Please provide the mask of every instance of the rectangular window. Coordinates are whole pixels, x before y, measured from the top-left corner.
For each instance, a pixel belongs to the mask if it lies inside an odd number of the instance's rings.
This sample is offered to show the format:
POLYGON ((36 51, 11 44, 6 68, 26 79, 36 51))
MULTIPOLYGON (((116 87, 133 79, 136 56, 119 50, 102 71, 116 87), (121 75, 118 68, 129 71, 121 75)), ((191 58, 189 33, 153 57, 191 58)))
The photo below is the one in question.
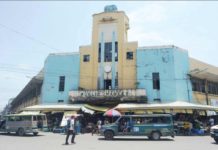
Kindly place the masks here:
POLYGON ((118 42, 115 42, 115 62, 119 61, 118 60, 118 42))
POLYGON ((132 60, 133 58, 133 52, 127 52, 126 55, 126 59, 128 60, 132 60))
POLYGON ((205 81, 201 79, 196 78, 192 78, 191 80, 192 86, 192 90, 195 91, 205 93, 205 81))
POLYGON ((83 55, 83 62, 89 62, 90 60, 90 55, 83 55))
POLYGON ((214 82, 210 82, 209 80, 208 85, 208 92, 209 94, 213 94, 217 95, 218 93, 218 84, 214 82))
MULTIPOLYGON (((111 62, 112 60, 112 42, 106 42, 104 46, 104 62, 111 62)), ((118 42, 115 42, 115 61, 118 61, 118 42)), ((101 43, 99 43, 98 50, 98 62, 101 62, 101 43)))
POLYGON ((65 76, 60 76, 59 79, 59 91, 64 91, 65 83, 65 76))
POLYGON ((101 43, 99 43, 98 52, 98 62, 101 62, 101 43))
POLYGON ((118 89, 118 72, 116 72, 115 83, 115 89, 118 89))
POLYGON ((104 57, 106 63, 107 62, 111 62, 112 60, 112 42, 107 42, 109 43, 105 43, 105 52, 104 50, 105 54, 105 59, 104 57))
POLYGON ((105 81, 104 79, 104 89, 108 89, 106 90, 111 89, 111 80, 110 79, 106 79, 105 81))
POLYGON ((63 100, 58 100, 58 103, 63 103, 65 101, 63 100))
POLYGON ((153 86, 153 90, 154 89, 160 90, 160 84, 159 73, 152 73, 153 86))
POLYGON ((161 102, 161 99, 160 98, 159 98, 152 99, 156 102, 161 102))

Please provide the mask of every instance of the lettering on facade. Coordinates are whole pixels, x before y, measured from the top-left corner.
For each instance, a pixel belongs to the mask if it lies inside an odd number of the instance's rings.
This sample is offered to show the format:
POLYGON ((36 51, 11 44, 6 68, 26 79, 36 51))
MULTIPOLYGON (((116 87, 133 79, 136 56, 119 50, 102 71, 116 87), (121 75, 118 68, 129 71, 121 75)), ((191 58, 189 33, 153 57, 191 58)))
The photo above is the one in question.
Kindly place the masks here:
POLYGON ((81 100, 94 99, 105 98, 109 98, 113 99, 113 98, 117 99, 121 99, 125 97, 135 97, 146 96, 145 90, 143 89, 127 89, 123 90, 88 90, 74 91, 70 91, 70 93, 69 94, 72 100, 81 100))

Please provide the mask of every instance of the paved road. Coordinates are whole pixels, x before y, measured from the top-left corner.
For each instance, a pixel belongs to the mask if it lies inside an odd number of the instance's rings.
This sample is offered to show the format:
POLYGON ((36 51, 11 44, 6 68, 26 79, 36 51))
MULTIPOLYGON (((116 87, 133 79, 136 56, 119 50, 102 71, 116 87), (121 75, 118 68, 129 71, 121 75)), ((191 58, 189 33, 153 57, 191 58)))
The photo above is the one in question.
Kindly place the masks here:
POLYGON ((0 150, 66 150, 123 150, 174 150, 172 149, 179 150, 218 150, 218 144, 215 143, 211 137, 207 136, 178 136, 173 139, 171 138, 164 138, 159 141, 150 141, 146 138, 130 137, 119 137, 112 141, 106 141, 102 138, 96 135, 92 136, 89 134, 80 135, 76 136, 76 144, 64 145, 65 135, 49 133, 42 133, 37 136, 28 135, 23 137, 12 135, 0 134, 0 150))

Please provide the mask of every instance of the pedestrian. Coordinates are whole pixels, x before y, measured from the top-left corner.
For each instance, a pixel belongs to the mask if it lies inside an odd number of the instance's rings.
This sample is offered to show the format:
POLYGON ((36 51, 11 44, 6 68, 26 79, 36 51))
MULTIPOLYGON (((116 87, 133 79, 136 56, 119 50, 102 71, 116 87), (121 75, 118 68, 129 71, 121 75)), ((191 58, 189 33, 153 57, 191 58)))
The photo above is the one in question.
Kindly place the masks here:
POLYGON ((67 120, 67 133, 66 140, 65 144, 68 145, 69 144, 68 141, 70 135, 72 135, 71 142, 71 143, 75 144, 75 140, 74 142, 75 136, 75 129, 74 128, 75 118, 76 117, 72 116, 67 120))
POLYGON ((101 133, 100 132, 101 127, 102 123, 101 119, 98 119, 97 124, 97 134, 101 133))
POLYGON ((210 127, 214 126, 214 119, 211 117, 210 116, 209 123, 210 127))

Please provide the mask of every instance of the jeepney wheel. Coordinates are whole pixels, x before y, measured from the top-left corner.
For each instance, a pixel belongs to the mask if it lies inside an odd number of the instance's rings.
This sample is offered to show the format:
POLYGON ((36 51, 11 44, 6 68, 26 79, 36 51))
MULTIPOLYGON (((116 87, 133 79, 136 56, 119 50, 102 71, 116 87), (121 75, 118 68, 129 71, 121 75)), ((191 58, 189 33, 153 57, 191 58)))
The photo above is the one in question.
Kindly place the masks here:
POLYGON ((33 132, 33 135, 36 136, 38 135, 38 132, 33 132))
POLYGON ((217 142, 215 143, 218 143, 218 138, 214 139, 216 138, 213 139, 217 142))
POLYGON ((19 128, 17 133, 18 133, 19 136, 23 136, 25 133, 23 128, 19 128))
POLYGON ((106 140, 112 140, 114 135, 112 131, 105 131, 104 135, 106 140))
POLYGON ((156 131, 151 133, 153 134, 151 136, 153 140, 159 140, 160 138, 160 133, 156 131))

